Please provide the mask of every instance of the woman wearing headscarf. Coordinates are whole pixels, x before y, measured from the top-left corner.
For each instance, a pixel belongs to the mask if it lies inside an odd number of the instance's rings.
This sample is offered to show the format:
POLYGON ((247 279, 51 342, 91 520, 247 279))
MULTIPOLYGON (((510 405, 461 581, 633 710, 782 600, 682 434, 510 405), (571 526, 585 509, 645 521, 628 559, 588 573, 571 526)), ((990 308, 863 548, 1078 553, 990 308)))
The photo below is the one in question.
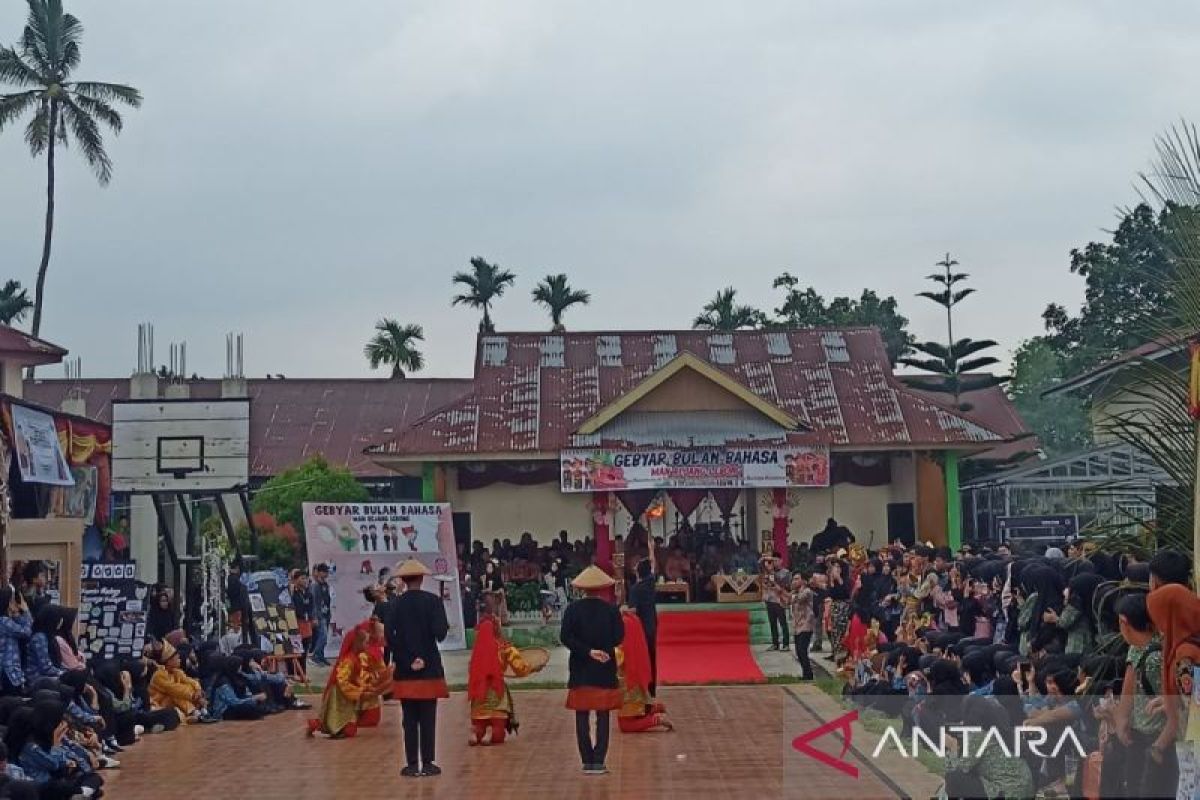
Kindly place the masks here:
POLYGON ((851 596, 851 587, 846 567, 841 561, 835 559, 826 562, 826 572, 829 584, 827 596, 831 600, 829 616, 829 626, 831 645, 831 653, 836 664, 840 652, 844 652, 843 642, 848 630, 852 613, 851 596))
POLYGON ((10 585, 0 586, 0 693, 13 695, 22 693, 25 687, 25 676, 21 655, 22 644, 27 642, 32 632, 32 619, 20 594, 14 591, 10 585))
POLYGON ((471 707, 472 736, 469 745, 499 745, 504 743, 507 733, 517 731, 517 726, 512 695, 504 680, 505 670, 510 670, 515 677, 524 677, 535 671, 522 657, 519 650, 502 637, 498 620, 498 598, 489 595, 485 600, 485 610, 476 627, 476 638, 469 665, 467 694, 471 707), (490 739, 484 740, 490 730, 490 739))
POLYGON ((1044 624, 1045 611, 1052 610, 1057 611, 1062 609, 1063 603, 1062 593, 1063 589, 1061 577, 1055 569, 1041 564, 1033 564, 1021 571, 1020 583, 1021 591, 1018 614, 1018 626, 1020 633, 1019 651, 1024 657, 1030 654, 1030 644, 1040 633, 1044 624))
POLYGON ((618 712, 618 726, 623 733, 635 733, 665 731, 673 730, 673 725, 666 717, 665 706, 650 694, 650 687, 653 679, 648 645, 640 620, 634 611, 627 609, 622 612, 624 628, 624 639, 616 651, 619 683, 622 694, 622 704, 618 712))
POLYGON ((158 640, 165 640, 167 634, 179 628, 178 614, 174 608, 171 594, 168 589, 163 588, 152 597, 146 617, 146 633, 158 640))
MULTIPOLYGON (((1167 584, 1150 593, 1147 598, 1147 610, 1154 627, 1162 638, 1163 691, 1168 724, 1153 745, 1152 753, 1172 746, 1182 722, 1187 719, 1188 706, 1193 694, 1193 670, 1200 666, 1200 599, 1187 587, 1176 584, 1167 584)), ((1180 785, 1184 784, 1185 777, 1182 773, 1185 764, 1193 765, 1189 768, 1195 770, 1195 758, 1177 759, 1181 770, 1180 785)), ((1195 742, 1182 742, 1178 747, 1195 748, 1195 742)))
POLYGON ((319 733, 332 738, 353 738, 357 733, 360 725, 368 727, 378 724, 380 713, 380 696, 391 688, 391 673, 381 656, 381 652, 372 643, 380 623, 372 619, 360 623, 344 637, 340 653, 327 681, 317 718, 308 720, 309 736, 319 733))
POLYGON ((31 684, 43 677, 58 678, 64 671, 60 665, 61 658, 55 637, 60 624, 61 607, 47 603, 42 606, 34 617, 31 636, 25 654, 25 674, 27 683, 31 684))
POLYGON ((1082 654, 1090 652, 1095 638, 1096 628, 1093 611, 1093 599, 1096 589, 1104 581, 1101 576, 1093 572, 1084 571, 1071 578, 1067 588, 1065 605, 1060 613, 1051 608, 1043 613, 1043 622, 1048 625, 1053 625, 1065 633, 1067 638, 1064 652, 1068 654, 1082 654))

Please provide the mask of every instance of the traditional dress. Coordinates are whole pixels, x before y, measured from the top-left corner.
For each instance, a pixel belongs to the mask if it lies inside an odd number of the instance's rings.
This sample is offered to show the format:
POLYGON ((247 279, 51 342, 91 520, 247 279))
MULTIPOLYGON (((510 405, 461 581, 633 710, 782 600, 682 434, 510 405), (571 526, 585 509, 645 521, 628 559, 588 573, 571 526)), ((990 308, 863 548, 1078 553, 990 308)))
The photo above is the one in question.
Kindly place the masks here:
POLYGON ((567 708, 575 710, 577 743, 585 774, 598 774, 606 772, 605 763, 609 741, 609 712, 621 708, 622 696, 617 677, 616 649, 624 637, 624 626, 618 609, 597 595, 614 584, 613 579, 596 566, 590 566, 572 581, 575 587, 590 594, 568 605, 561 620, 560 641, 570 651, 567 708), (591 729, 590 716, 594 713, 596 720, 594 738, 591 729))
POLYGON ((359 624, 344 637, 341 652, 325 687, 318 717, 308 721, 310 734, 319 732, 334 737, 355 737, 359 727, 373 727, 378 725, 381 717, 380 695, 390 689, 391 673, 382 659, 379 645, 370 641, 375 622, 368 621, 359 624))
MULTIPOLYGON (((449 626, 444 605, 439 596, 421 589, 415 584, 389 602, 386 611, 387 643, 393 655, 394 667, 393 697, 401 701, 406 765, 400 773, 407 777, 439 775, 442 771, 435 763, 437 700, 449 696, 438 644, 447 637, 449 626)), ((393 573, 404 581, 430 574, 428 569, 418 561, 410 558, 393 573)))
POLYGON ((624 639, 616 652, 619 685, 622 693, 622 702, 618 714, 618 726, 623 733, 637 733, 672 729, 665 717, 665 706, 655 701, 650 692, 652 672, 648 646, 639 617, 633 611, 626 611, 621 615, 624 626, 624 639))
POLYGON ((519 650, 501 637, 497 631, 498 623, 492 615, 484 615, 476 629, 476 638, 469 667, 468 695, 471 705, 472 745, 498 745, 503 743, 508 732, 516 732, 517 726, 512 696, 504 680, 506 667, 517 677, 524 677, 532 673, 533 669, 522 657, 519 650), (483 740, 489 728, 491 732, 490 741, 483 740))

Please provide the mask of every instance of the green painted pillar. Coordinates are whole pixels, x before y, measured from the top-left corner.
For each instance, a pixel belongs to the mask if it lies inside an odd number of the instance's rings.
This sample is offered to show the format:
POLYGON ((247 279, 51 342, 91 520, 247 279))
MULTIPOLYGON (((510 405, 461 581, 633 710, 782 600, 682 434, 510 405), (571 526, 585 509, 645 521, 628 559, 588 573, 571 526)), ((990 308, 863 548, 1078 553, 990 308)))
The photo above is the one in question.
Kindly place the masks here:
POLYGON ((962 519, 961 496, 959 482, 959 457, 957 453, 947 452, 945 456, 944 472, 946 499, 947 523, 947 538, 949 547, 956 553, 962 545, 962 519))
POLYGON ((422 501, 428 503, 436 502, 435 475, 435 464, 428 462, 424 462, 422 470, 422 501))

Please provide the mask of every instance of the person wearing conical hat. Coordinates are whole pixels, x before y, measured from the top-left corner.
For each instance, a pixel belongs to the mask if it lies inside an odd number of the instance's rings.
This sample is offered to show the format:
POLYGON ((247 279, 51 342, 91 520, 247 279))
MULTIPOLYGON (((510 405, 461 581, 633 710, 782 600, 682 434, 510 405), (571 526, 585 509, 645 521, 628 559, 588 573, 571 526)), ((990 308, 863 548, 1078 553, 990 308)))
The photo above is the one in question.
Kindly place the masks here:
POLYGON ((159 658, 159 668, 155 670, 149 685, 149 696, 154 709, 174 709, 179 715, 181 720, 190 722, 200 720, 203 715, 206 704, 204 692, 199 682, 187 676, 182 668, 180 656, 175 646, 164 641, 159 658))
POLYGON ((450 697, 437 644, 446 638, 449 627, 444 605, 440 597, 421 588, 424 577, 432 573, 417 559, 410 559, 397 566, 394 574, 405 584, 406 590, 388 602, 385 621, 387 638, 394 662, 393 698, 401 701, 403 718, 405 765, 400 772, 403 777, 426 777, 440 775, 442 771, 435 761, 437 699, 450 697))
POLYGON ((495 598, 490 596, 486 600, 485 610, 476 628, 476 637, 469 666, 467 692, 471 707, 472 734, 469 745, 499 745, 504 743, 507 733, 516 731, 517 726, 512 695, 504 680, 505 671, 509 670, 516 677, 526 677, 541 668, 528 663, 517 648, 502 637, 495 598))
POLYGON ((568 605, 561 622, 560 642, 570 651, 568 691, 566 707, 575 711, 577 743, 585 774, 604 774, 609 738, 610 713, 621 707, 622 697, 618 682, 616 652, 624 637, 624 626, 618 609, 599 595, 616 583, 609 575, 596 566, 588 566, 571 583, 586 595, 568 605), (591 717, 594 713, 596 718, 594 739, 592 733, 591 717))

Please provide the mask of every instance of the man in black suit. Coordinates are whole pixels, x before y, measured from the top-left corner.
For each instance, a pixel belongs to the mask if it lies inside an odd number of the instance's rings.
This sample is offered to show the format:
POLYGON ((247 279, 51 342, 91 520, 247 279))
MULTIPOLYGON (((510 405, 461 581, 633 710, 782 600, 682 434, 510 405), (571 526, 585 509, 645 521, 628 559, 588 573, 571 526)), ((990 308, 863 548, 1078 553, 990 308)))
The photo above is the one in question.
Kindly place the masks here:
POLYGON ((651 696, 656 696, 657 673, 656 650, 657 624, 656 593, 656 574, 654 554, 653 547, 649 558, 639 561, 636 568, 637 581, 629 591, 628 604, 635 612, 644 629, 651 665, 651 675, 650 690, 651 696))
POLYGON ((437 700, 449 696, 438 645, 448 634, 449 626, 443 602, 439 596, 421 589, 423 578, 431 573, 421 562, 410 558, 394 572, 405 583, 406 591, 389 601, 386 611, 386 637, 394 662, 394 684, 393 697, 400 700, 403 714, 405 765, 400 774, 405 777, 424 777, 440 775, 442 771, 435 762, 435 747, 437 700))

